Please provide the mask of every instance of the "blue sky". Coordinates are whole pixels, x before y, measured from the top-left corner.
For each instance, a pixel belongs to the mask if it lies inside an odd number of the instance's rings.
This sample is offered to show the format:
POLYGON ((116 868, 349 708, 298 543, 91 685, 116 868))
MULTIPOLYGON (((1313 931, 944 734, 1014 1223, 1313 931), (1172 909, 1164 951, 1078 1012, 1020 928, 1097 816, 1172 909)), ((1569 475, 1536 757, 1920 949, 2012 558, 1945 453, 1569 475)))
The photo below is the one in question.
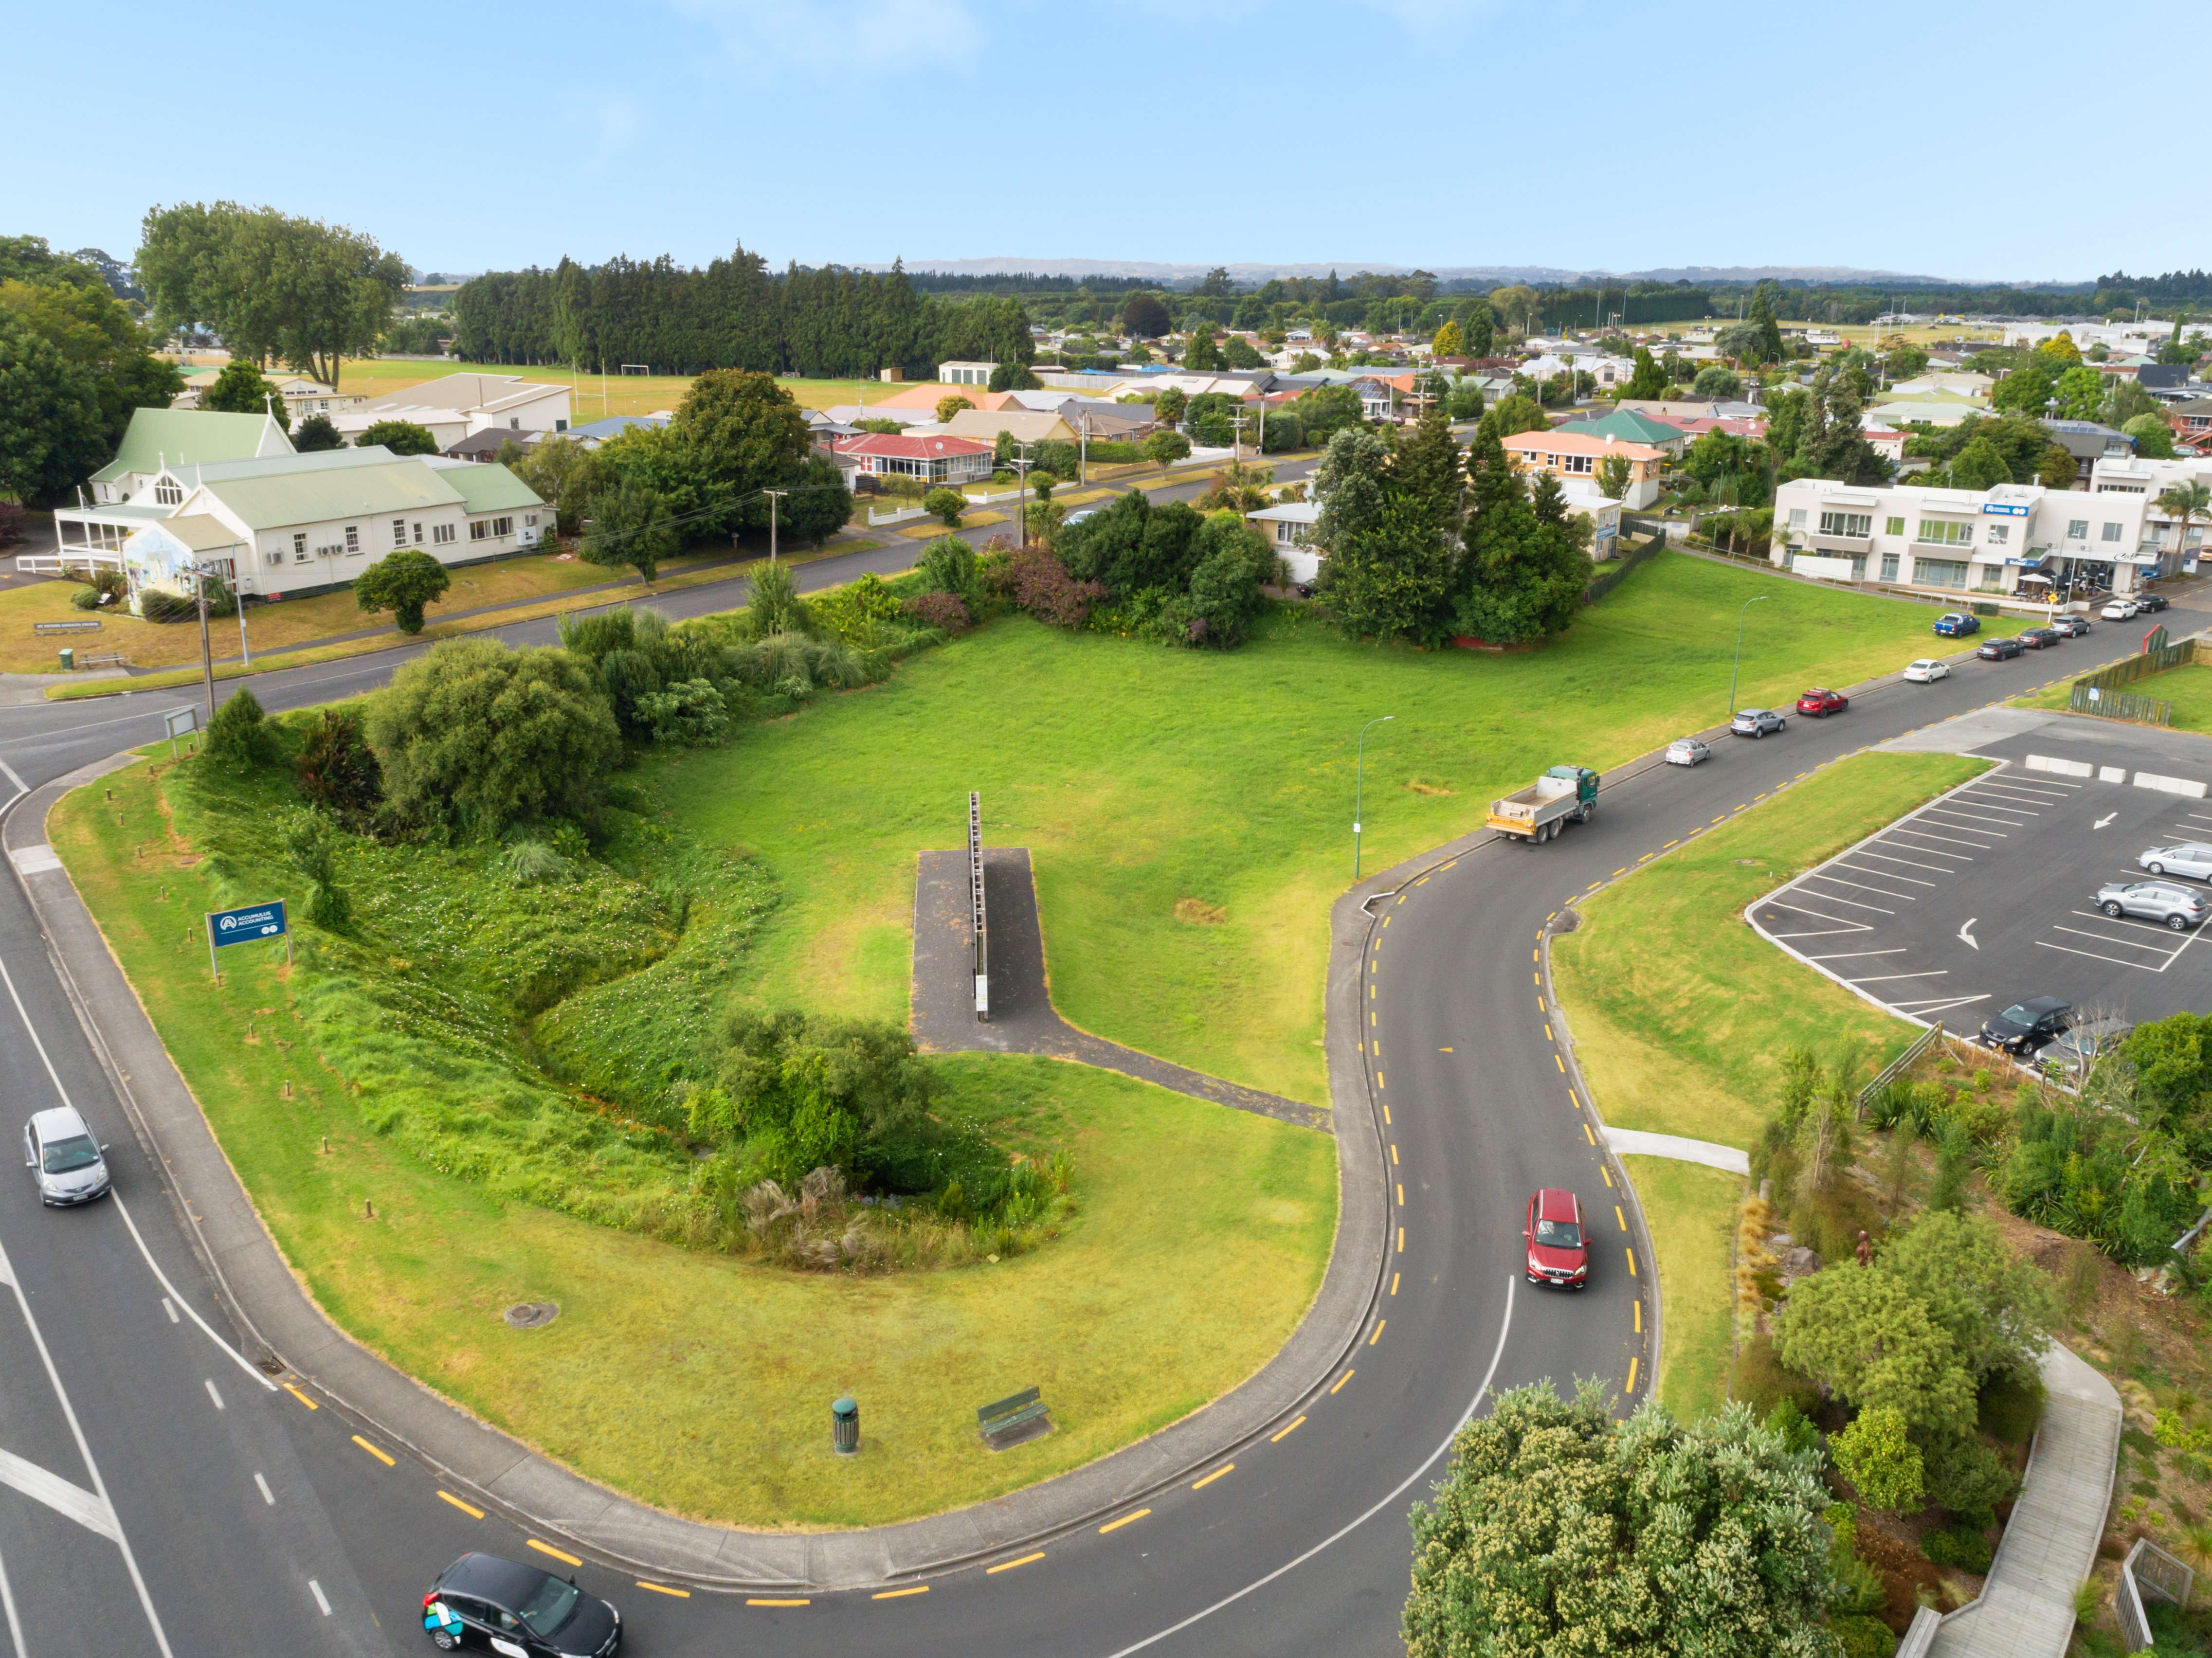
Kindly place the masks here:
POLYGON ((2063 8, 2040 0, 1659 5, 1607 0, 550 0, 526 8, 325 8, 292 3, 192 6, 134 5, 12 8, 9 57, 54 72, 15 77, 0 179, 0 229, 128 255, 148 205, 222 197, 354 224, 424 269, 478 270, 626 253, 702 262, 740 241, 778 264, 1014 256, 1176 261, 1537 264, 1621 270, 1680 264, 1847 265, 1965 277, 2057 279, 2211 264, 2203 186, 2141 176, 2164 136, 2187 133, 2212 27, 2202 3, 2063 8))

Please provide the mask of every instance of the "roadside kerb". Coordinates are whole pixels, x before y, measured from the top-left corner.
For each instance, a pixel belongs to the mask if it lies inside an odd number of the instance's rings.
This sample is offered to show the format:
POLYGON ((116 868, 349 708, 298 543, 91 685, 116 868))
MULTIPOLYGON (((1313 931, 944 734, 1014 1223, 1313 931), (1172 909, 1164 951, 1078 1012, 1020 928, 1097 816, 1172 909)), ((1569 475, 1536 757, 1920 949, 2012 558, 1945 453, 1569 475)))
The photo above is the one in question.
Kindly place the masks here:
POLYGON ((1341 1194, 1337 1237, 1320 1292, 1290 1341, 1257 1373, 1216 1402, 1083 1468, 968 1508, 898 1525, 839 1533, 798 1534, 745 1532, 678 1519, 618 1495, 555 1464, 415 1381, 336 1328, 314 1305, 265 1228, 65 868, 39 856, 27 872, 13 854, 44 844, 46 817, 63 795, 141 758, 125 752, 19 796, 0 823, 0 847, 37 916, 58 978, 110 1082, 165 1182, 221 1299, 259 1358, 273 1359, 345 1416, 407 1450, 449 1484, 518 1523, 615 1564, 707 1590, 869 1588, 981 1564, 1074 1532, 1248 1445, 1314 1399, 1366 1332, 1382 1290, 1389 1219, 1381 1129, 1356 1044, 1356 999, 1368 918, 1358 891, 1341 896, 1331 912, 1338 956, 1350 958, 1330 975, 1328 1051, 1333 1098, 1368 1103, 1366 1131, 1337 1133, 1341 1194))

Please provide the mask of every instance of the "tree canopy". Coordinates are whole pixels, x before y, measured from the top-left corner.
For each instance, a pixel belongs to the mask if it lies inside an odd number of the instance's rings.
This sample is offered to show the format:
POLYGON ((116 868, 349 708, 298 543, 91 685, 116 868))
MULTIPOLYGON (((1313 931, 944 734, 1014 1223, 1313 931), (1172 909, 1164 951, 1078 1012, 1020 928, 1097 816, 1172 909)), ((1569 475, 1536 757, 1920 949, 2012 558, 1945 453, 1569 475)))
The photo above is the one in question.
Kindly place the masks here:
POLYGON ((283 429, 289 431, 290 419, 288 406, 255 363, 250 360, 234 357, 222 369, 202 397, 201 406, 212 411, 271 415, 283 429))
POLYGON ((445 566, 428 552, 415 547, 393 549, 354 579, 352 588, 360 610, 392 612, 398 630, 407 635, 419 634, 423 626, 425 606, 447 592, 451 578, 445 566))

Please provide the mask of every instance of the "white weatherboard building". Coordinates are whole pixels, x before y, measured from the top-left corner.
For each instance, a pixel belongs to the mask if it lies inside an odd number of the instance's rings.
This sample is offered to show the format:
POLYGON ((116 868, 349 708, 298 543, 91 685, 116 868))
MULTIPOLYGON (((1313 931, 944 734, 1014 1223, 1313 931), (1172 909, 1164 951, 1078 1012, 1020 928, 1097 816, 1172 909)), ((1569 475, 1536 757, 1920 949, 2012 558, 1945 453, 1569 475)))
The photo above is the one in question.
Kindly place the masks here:
POLYGON ((1991 598, 2037 598, 2069 578, 2090 578, 2121 594, 2134 591, 2144 575, 2172 574, 2195 550, 2182 548, 2173 525, 2149 508, 2148 493, 2124 487, 2084 492, 2008 483, 1982 491, 1897 485, 1864 488, 1819 478, 1786 482, 1778 489, 1771 563, 1787 568, 1811 560, 1808 574, 1991 598))

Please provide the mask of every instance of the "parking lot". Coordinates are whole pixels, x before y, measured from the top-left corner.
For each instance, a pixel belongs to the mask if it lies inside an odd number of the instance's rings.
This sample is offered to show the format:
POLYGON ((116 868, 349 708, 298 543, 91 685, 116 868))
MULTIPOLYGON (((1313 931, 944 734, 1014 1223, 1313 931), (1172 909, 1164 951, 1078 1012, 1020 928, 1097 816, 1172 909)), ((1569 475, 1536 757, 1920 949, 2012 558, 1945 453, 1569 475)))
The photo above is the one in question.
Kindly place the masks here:
MULTIPOLYGON (((2025 720, 2037 727, 1965 750, 2004 762, 1770 895, 1751 911, 1755 926, 1778 946, 1895 1012, 1972 1034, 1990 1014, 2034 996, 2058 996, 2082 1009, 2137 1023, 2212 1006, 2212 927, 2177 932, 2154 921, 2106 916, 2094 901, 2105 883, 2151 879, 2136 860, 2148 847, 2212 838, 2212 739, 2055 715, 2025 720)), ((2172 884, 2201 886, 2169 874, 2172 884)))

